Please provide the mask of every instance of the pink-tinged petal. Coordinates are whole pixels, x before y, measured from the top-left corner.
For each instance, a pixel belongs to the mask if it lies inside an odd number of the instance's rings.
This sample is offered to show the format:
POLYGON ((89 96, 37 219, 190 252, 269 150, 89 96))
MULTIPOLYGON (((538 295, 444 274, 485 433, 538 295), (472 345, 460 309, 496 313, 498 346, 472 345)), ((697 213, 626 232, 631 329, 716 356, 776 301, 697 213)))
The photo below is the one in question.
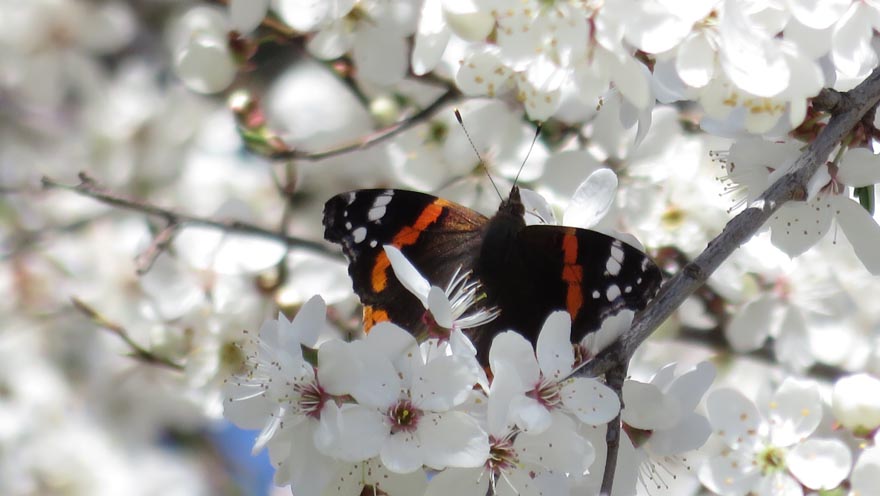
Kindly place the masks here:
POLYGON ((786 465, 799 482, 811 489, 832 489, 838 486, 849 474, 852 463, 852 454, 849 448, 842 442, 836 439, 809 439, 794 447, 786 456, 786 465))
MULTIPOLYGON (((422 467, 424 458, 426 452, 423 448, 420 437, 414 432, 399 432, 387 437, 380 451, 380 458, 383 464, 392 472, 402 474, 414 472, 422 467)), ((351 440, 355 442, 356 437, 351 440)), ((428 420, 424 418, 419 420, 428 420)))
POLYGON ((880 275, 880 227, 870 214, 858 203, 842 196, 838 196, 831 199, 832 207, 835 211, 837 221, 856 254, 867 270, 876 275, 880 275))
POLYGON ((753 491, 756 496, 803 496, 803 487, 786 472, 778 472, 766 476, 760 479, 754 486, 753 491))
POLYGON ((512 397, 509 412, 508 419, 519 427, 522 431, 534 434, 540 433, 549 428, 552 422, 552 418, 549 410, 543 405, 533 398, 522 395, 512 397))
POLYGON ((818 197, 810 202, 788 202, 781 207, 769 222, 771 229, 771 242, 790 256, 794 257, 803 253, 824 237, 830 228, 832 217, 832 211, 827 197, 818 197))
POLYGON ((624 408, 622 412, 622 420, 630 426, 646 430, 668 429, 674 426, 685 412, 681 410, 675 398, 665 394, 652 384, 643 383, 636 381, 629 380, 624 383, 622 392, 624 408))
POLYGON ((840 181, 850 186, 856 187, 871 186, 880 182, 880 157, 867 148, 854 148, 846 151, 841 161, 837 176, 840 181))
POLYGON ((696 365, 695 368, 683 374, 674 380, 666 393, 677 399, 683 412, 692 411, 696 408, 705 393, 711 385, 716 375, 715 368, 711 363, 703 361, 696 365))
POLYGON ((705 444, 712 431, 710 424, 706 418, 694 412, 690 412, 680 419, 679 423, 671 429, 659 430, 652 433, 649 443, 651 453, 660 456, 677 454, 700 448, 705 444))
POLYGON ((302 306, 295 316, 289 329, 279 325, 281 334, 280 338, 286 350, 289 346, 295 346, 296 350, 290 349, 289 352, 294 355, 301 355, 300 344, 310 347, 315 347, 319 337, 326 327, 326 305, 321 295, 315 295, 302 306))
POLYGON ((714 430, 724 441, 727 445, 736 448, 743 445, 748 446, 754 445, 757 441, 756 437, 761 424, 761 417, 754 403, 737 391, 732 389, 725 388, 712 391, 707 397, 706 408, 709 422, 714 430))
POLYGON ((376 456, 390 434, 390 429, 383 414, 375 410, 358 405, 348 404, 339 407, 333 402, 328 402, 322 411, 319 425, 314 434, 314 442, 319 451, 328 456, 346 461, 355 462, 376 456))
POLYGON ((571 326, 571 316, 565 311, 559 311, 549 314, 539 334, 536 347, 537 361, 545 379, 559 381, 568 376, 574 363, 574 349, 570 342, 571 326))
POLYGON ((563 225, 589 229, 596 225, 607 214, 613 203, 616 195, 618 184, 617 175, 609 169, 602 168, 593 172, 579 185, 563 215, 563 225))
POLYGON ((536 384, 540 378, 540 369, 532 345, 521 335, 512 330, 496 335, 492 343, 489 354, 489 363, 493 374, 497 375, 499 363, 512 364, 523 383, 536 384))
POLYGON ((477 420, 465 412, 452 411, 439 414, 429 414, 420 420, 418 434, 421 439, 425 465, 438 470, 448 467, 468 468, 473 467, 482 467, 489 456, 489 440, 488 435, 480 426, 477 420))
POLYGON ((443 328, 450 329, 453 327, 453 319, 452 306, 444 291, 435 286, 431 286, 428 294, 427 307, 437 324, 443 328))
POLYGON ((430 361, 423 367, 419 371, 412 381, 410 392, 413 402, 421 409, 433 411, 446 411, 466 401, 477 379, 476 375, 464 359, 453 356, 441 356, 430 361))
POLYGON ((771 426, 770 438, 772 443, 777 446, 789 446, 806 438, 815 431, 821 421, 823 412, 821 397, 816 383, 789 378, 782 383, 767 407, 766 416, 771 426))
POLYGON ((748 302, 733 318, 725 330, 725 335, 733 350, 740 352, 752 351, 761 347, 769 335, 773 320, 773 316, 778 306, 777 300, 771 296, 763 296, 755 300, 748 302))
POLYGON ((744 457, 738 451, 727 451, 722 454, 711 458, 705 461, 699 471, 699 481, 713 492, 723 496, 746 496, 761 479, 761 473, 751 460, 744 457))
POLYGON ((460 496, 485 496, 489 487, 490 479, 489 474, 481 468, 461 469, 454 469, 447 469, 433 476, 429 482, 425 496, 447 496, 451 495, 460 496))
POLYGON ((596 379, 578 377, 569 380, 563 385, 561 393, 563 403, 568 411, 575 415, 582 422, 593 425, 599 425, 609 422, 620 412, 620 401, 616 393, 611 389, 596 379))
POLYGON ((416 296, 425 308, 428 308, 428 297, 431 286, 428 282, 402 253, 399 249, 392 245, 384 245, 383 247, 396 277, 401 284, 411 293, 416 296))

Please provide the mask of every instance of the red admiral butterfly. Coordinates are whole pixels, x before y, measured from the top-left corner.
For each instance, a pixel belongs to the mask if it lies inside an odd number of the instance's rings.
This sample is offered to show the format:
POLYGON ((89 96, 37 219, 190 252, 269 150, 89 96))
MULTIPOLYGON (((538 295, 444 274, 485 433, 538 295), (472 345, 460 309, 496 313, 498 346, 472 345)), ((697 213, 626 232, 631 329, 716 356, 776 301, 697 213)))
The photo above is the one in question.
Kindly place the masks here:
POLYGON ((354 289, 362 301, 365 330, 378 322, 390 320, 415 333, 426 330, 423 305, 395 277, 382 245, 395 245, 432 284, 444 287, 459 267, 464 271, 472 271, 482 284, 486 297, 479 302, 486 308, 494 306, 500 309, 499 317, 470 332, 481 362, 486 362, 492 338, 498 333, 510 329, 516 330, 534 343, 545 319, 553 310, 567 310, 572 317, 572 340, 578 342, 588 333, 599 329, 603 320, 625 309, 640 311, 656 293, 661 281, 661 273, 655 264, 641 251, 615 238, 590 230, 551 225, 526 225, 519 188, 515 186, 494 217, 488 218, 473 210, 437 197, 412 191, 388 189, 357 190, 336 195, 324 204, 324 239, 341 245, 347 258, 354 289))

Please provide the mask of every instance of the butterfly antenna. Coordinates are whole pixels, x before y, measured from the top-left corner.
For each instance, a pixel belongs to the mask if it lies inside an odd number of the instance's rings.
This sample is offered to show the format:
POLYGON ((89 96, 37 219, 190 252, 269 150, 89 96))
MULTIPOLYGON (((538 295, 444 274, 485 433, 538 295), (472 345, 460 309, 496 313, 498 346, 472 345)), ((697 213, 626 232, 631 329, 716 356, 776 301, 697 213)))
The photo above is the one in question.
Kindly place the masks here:
POLYGON ((536 127, 534 136, 527 153, 515 177, 514 181, 514 185, 518 184, 518 179, 522 170, 527 162, 536 142, 542 131, 543 123, 539 122, 536 127))
POLYGON ((457 120, 464 132, 467 138, 485 171, 489 180, 499 197, 503 200, 504 198, 491 175, 474 143, 465 126, 459 110, 455 108, 454 113, 457 120))

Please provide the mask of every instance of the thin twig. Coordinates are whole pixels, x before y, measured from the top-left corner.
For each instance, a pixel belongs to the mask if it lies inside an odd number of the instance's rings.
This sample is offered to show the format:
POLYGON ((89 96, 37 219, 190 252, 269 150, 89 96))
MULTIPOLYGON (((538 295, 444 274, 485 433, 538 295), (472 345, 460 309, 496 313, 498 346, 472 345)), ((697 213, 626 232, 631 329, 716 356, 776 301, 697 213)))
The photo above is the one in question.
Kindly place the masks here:
POLYGON ((167 249, 174 237, 180 229, 180 225, 175 223, 170 223, 163 229, 159 233, 154 236, 149 246, 140 254, 136 257, 135 262, 137 274, 142 275, 149 271, 155 262, 159 255, 167 249))
POLYGON ((102 188, 90 177, 84 173, 80 173, 80 184, 74 185, 66 185, 44 176, 41 181, 45 189, 60 189, 74 192, 112 206, 134 211, 164 219, 170 225, 177 225, 181 228, 191 225, 210 227, 226 232, 249 235, 279 242, 291 248, 304 248, 334 258, 338 258, 339 254, 330 249, 322 243, 290 236, 249 223, 240 221, 225 221, 195 216, 167 209, 141 201, 130 199, 107 191, 102 188))
POLYGON ((107 319, 92 307, 75 297, 71 297, 71 301, 75 309, 82 313, 98 326, 111 332, 121 338, 132 351, 133 357, 146 363, 153 365, 160 365, 178 371, 182 371, 185 367, 167 358, 159 356, 141 346, 131 338, 126 329, 122 326, 107 319))
POLYGON ((431 118, 441 107, 461 96, 460 91, 450 87, 446 92, 429 105, 415 114, 397 123, 379 131, 361 138, 354 143, 337 148, 321 152, 312 152, 296 149, 285 150, 273 153, 270 158, 278 160, 292 160, 297 159, 301 160, 316 161, 364 149, 387 140, 416 125, 431 118))
POLYGON ((781 177, 743 211, 729 221, 721 233, 711 241, 703 252, 660 288, 657 296, 634 319, 632 329, 614 345, 608 348, 581 370, 587 375, 600 375, 617 364, 628 360, 639 346, 682 304, 684 300, 702 286, 713 272, 740 246, 750 239, 787 200, 805 200, 808 182, 825 162, 836 145, 859 123, 865 113, 876 106, 880 98, 880 67, 864 81, 851 91, 837 95, 833 104, 834 113, 827 124, 785 175, 781 177))

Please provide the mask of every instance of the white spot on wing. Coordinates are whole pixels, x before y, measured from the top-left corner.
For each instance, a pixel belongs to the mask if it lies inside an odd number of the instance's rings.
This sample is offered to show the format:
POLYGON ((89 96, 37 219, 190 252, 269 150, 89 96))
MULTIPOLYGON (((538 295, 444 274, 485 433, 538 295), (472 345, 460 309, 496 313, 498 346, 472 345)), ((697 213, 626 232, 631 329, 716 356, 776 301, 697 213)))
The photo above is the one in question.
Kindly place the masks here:
MULTIPOLYGON (((606 270, 609 274, 613 276, 617 276, 620 272, 622 266, 620 262, 616 260, 612 257, 607 260, 606 265, 606 270)), ((613 248, 612 251, 613 254, 613 248)))
POLYGON ((369 221, 377 221, 383 217, 386 211, 386 206, 380 206, 378 207, 374 207, 369 210, 367 216, 369 221))
POLYGON ((621 294, 620 287, 615 284, 611 284, 606 291, 606 297, 609 302, 613 301, 618 298, 621 294))
POLYGON ((592 294, 592 296, 594 299, 598 299, 600 297, 600 293, 598 290, 594 290, 592 294))
POLYGON ((375 240, 371 240, 369 244, 371 246, 369 247, 375 248, 377 245, 377 241, 375 240))
POLYGON ((345 224, 346 231, 347 230, 351 230, 353 226, 352 223, 347 221, 345 224))
POLYGON ((366 238, 367 230, 365 227, 359 227, 353 231, 352 230, 352 235, 355 243, 361 243, 366 238))

